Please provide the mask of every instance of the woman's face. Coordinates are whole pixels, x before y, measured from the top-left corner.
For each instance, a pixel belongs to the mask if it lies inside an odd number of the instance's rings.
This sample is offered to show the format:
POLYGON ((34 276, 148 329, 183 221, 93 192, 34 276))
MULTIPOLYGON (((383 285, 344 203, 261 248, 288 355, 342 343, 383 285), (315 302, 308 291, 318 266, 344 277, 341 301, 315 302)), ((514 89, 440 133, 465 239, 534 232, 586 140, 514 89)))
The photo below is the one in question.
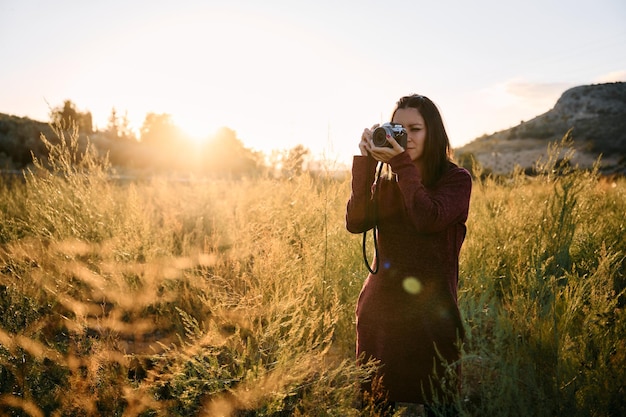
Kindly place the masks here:
POLYGON ((406 150, 413 161, 417 161, 422 157, 427 133, 426 125, 420 112, 415 108, 410 107, 396 110, 392 122, 401 124, 407 132, 407 146, 406 150))

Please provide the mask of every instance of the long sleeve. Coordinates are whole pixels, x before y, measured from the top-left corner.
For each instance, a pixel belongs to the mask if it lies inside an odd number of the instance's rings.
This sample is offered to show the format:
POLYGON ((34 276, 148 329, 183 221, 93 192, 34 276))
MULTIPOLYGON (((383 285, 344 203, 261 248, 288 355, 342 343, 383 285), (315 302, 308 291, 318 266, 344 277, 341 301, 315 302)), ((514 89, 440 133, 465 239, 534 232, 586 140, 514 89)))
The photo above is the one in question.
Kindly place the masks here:
POLYGON ((361 233, 374 227, 374 220, 372 200, 372 186, 375 178, 375 174, 377 163, 372 158, 364 156, 354 156, 352 168, 352 189, 350 198, 347 204, 346 215, 346 227, 349 232, 354 233, 361 233))
POLYGON ((471 190, 471 176, 465 169, 456 167, 447 171, 443 176, 433 187, 428 189, 423 186, 419 173, 407 153, 403 153, 393 158, 390 162, 392 169, 397 175, 401 197, 407 215, 417 231, 421 233, 434 233, 442 231, 454 223, 464 223, 468 214, 471 190))

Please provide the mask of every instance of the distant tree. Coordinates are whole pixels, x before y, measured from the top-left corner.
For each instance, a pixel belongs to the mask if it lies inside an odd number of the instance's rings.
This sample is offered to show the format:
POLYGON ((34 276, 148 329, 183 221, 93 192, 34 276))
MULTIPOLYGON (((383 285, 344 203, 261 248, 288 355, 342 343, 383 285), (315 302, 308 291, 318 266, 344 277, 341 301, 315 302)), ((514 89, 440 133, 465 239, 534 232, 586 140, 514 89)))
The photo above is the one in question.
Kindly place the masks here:
POLYGON ((260 172, 259 163, 260 157, 249 149, 244 146, 241 140, 237 138, 236 132, 229 128, 223 127, 217 131, 215 135, 208 141, 205 147, 203 160, 205 172, 220 176, 239 177, 247 175, 255 175, 260 172))
POLYGON ((78 126, 79 126, 79 130, 80 132, 89 133, 87 134, 93 133, 93 121, 91 112, 87 112, 83 113, 79 113, 80 116, 78 126))
POLYGON ((161 146, 175 145, 181 141, 184 137, 183 133, 173 122, 171 115, 164 113, 160 114, 152 113, 148 113, 140 130, 140 139, 142 143, 161 146))
POLYGON ((118 118, 117 113, 115 107, 113 107, 111 111, 111 113, 109 117, 107 127, 105 132, 110 138, 117 139, 119 138, 119 133, 118 118))
POLYGON ((51 122, 55 125, 59 126, 63 129, 69 129, 73 123, 78 123, 78 113, 74 104, 74 103, 67 99, 62 106, 58 106, 51 111, 51 122))
POLYGON ((89 134, 93 132, 93 127, 92 116, 90 112, 79 112, 76 108, 75 104, 70 100, 65 100, 62 106, 58 106, 52 109, 50 113, 50 120, 52 124, 60 127, 61 129, 66 130, 70 129, 73 125, 77 126, 80 133, 85 133, 89 134))
POLYGON ((304 165, 306 157, 310 155, 310 150, 302 145, 299 144, 289 150, 288 150, 283 162, 283 169, 284 173, 288 176, 297 176, 302 174, 304 169, 304 165))
POLYGON ((118 129, 119 137, 123 140, 129 140, 136 141, 137 139, 136 135, 132 128, 131 129, 130 122, 128 116, 128 112, 125 110, 124 114, 118 124, 118 129))
POLYGON ((114 139, 125 140, 136 140, 136 137, 130 126, 130 123, 128 117, 127 110, 122 117, 119 116, 114 106, 109 117, 106 131, 105 131, 108 136, 114 139))

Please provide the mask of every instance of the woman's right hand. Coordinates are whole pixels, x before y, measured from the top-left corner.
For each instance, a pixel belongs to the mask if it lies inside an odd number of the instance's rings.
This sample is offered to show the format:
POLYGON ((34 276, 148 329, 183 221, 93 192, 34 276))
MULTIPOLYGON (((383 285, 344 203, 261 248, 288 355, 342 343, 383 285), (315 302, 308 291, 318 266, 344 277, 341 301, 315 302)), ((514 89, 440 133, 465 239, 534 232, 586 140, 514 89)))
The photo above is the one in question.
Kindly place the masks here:
POLYGON ((375 123, 370 129, 366 128, 363 132, 361 137, 361 141, 359 143, 359 147, 362 156, 368 156, 372 147, 372 137, 373 131, 380 125, 375 123))

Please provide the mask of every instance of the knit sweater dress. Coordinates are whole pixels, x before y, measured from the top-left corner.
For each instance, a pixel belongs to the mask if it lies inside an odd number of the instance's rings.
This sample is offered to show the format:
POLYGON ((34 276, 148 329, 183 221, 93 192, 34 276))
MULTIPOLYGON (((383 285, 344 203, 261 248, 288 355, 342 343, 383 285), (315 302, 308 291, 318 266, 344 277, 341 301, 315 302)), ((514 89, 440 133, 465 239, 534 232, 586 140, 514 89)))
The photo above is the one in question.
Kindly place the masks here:
POLYGON ((431 379, 435 368, 441 377, 444 368, 439 361, 440 356, 450 363, 458 359, 457 337, 463 337, 463 329, 457 303, 458 263, 459 253, 465 236, 471 189, 471 177, 466 170, 450 163, 442 177, 430 188, 423 187, 419 173, 406 151, 388 161, 396 177, 390 181, 382 178, 372 200, 373 183, 375 178, 376 163, 370 157, 354 156, 352 171, 352 193, 347 205, 346 225, 349 232, 362 233, 378 225, 378 255, 374 262, 378 267, 378 274, 369 274, 363 285, 357 304, 357 357, 366 359, 373 358, 380 360, 381 366, 379 373, 389 401, 419 403, 429 403, 432 398, 431 379))

